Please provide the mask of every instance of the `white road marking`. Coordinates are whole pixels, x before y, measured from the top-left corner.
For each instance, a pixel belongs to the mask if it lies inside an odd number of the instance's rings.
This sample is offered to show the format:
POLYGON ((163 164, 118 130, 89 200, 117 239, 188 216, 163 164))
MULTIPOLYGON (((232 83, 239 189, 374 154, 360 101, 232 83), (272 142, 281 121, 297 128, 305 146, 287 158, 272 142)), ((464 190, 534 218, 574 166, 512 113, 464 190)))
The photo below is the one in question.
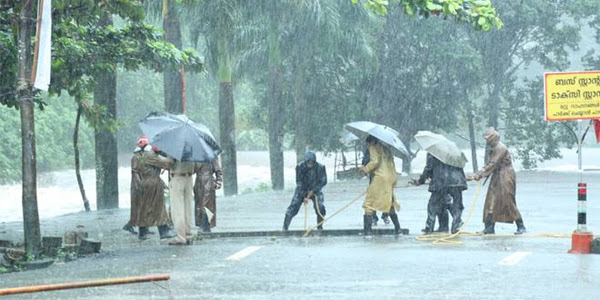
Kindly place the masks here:
POLYGON ((262 246, 249 246, 226 258, 226 260, 238 261, 248 256, 254 252, 262 248, 262 246))
POLYGON ((518 263, 527 256, 531 254, 531 252, 527 252, 521 251, 520 252, 516 252, 506 257, 499 261, 499 264, 502 265, 510 266, 515 265, 518 263))

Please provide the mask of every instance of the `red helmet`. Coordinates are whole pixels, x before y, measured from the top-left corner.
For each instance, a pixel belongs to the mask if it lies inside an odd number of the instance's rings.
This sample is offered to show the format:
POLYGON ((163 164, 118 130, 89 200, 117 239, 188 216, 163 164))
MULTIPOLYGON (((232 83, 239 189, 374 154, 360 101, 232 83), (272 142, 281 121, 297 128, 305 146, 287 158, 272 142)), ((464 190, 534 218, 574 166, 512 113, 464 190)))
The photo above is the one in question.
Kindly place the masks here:
POLYGON ((137 144, 138 146, 143 148, 144 147, 147 145, 148 145, 149 141, 145 135, 141 135, 138 140, 137 144))

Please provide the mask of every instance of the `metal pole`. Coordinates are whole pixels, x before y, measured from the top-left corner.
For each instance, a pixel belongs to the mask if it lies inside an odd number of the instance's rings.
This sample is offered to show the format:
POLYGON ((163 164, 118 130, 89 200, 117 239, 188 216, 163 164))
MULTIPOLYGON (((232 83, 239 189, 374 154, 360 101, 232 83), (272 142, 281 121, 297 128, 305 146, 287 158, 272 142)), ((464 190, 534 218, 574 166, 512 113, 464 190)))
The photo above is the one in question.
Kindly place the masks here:
MULTIPOLYGON (((586 210, 587 194, 587 184, 583 182, 582 154, 583 135, 582 138, 578 140, 578 170, 579 176, 578 191, 577 220, 578 220, 577 229, 578 232, 587 232, 586 218, 587 208, 586 210)), ((578 123, 579 132, 583 132, 582 124, 582 120, 579 120, 578 123)))
MULTIPOLYGON (((582 145, 583 141, 582 139, 578 139, 578 166, 579 178, 579 182, 581 183, 583 179, 582 158, 582 145)), ((582 122, 580 119, 578 122, 578 126, 579 132, 582 132, 582 122)))
POLYGON ((79 288, 94 287, 111 285, 128 284, 144 282, 160 281, 169 280, 171 276, 168 274, 157 274, 151 275, 109 279, 83 282, 73 282, 67 283, 20 287, 12 288, 0 289, 0 295, 8 295, 28 293, 33 293, 47 291, 71 289, 79 288))

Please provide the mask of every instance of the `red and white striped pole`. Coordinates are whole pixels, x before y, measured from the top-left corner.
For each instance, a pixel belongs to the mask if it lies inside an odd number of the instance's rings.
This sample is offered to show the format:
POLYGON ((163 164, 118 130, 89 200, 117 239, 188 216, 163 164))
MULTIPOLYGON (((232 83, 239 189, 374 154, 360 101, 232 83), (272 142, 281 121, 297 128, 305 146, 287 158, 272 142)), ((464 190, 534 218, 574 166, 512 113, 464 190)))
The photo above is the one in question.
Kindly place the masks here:
MULTIPOLYGON (((572 235, 572 246, 568 253, 581 254, 590 253, 591 244, 594 237, 592 233, 588 231, 586 222, 587 218, 587 211, 586 207, 587 195, 587 183, 582 183, 583 179, 582 158, 582 144, 585 137, 585 132, 580 140, 578 140, 578 163, 579 173, 578 194, 577 217, 578 221, 577 228, 572 235)), ((581 120, 578 125, 581 127, 581 120)))
POLYGON ((587 211, 586 207, 587 195, 587 183, 578 183, 578 203, 577 207, 578 215, 577 220, 578 218, 577 232, 587 232, 587 226, 586 222, 587 218, 587 211))
POLYGON ((594 237, 593 233, 588 231, 586 222, 587 216, 586 206, 587 196, 587 183, 578 183, 578 208, 577 215, 578 223, 576 231, 573 232, 572 237, 572 248, 567 253, 580 254, 590 253, 591 244, 594 237))

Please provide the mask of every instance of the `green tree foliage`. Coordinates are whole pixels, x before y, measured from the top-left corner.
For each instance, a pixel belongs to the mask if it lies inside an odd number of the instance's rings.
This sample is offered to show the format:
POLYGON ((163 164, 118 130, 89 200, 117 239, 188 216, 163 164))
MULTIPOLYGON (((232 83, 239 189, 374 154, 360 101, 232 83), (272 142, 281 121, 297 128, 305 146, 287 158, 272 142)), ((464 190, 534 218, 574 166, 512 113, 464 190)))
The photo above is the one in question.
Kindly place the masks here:
MULTIPOLYGON (((567 54, 577 45, 581 21, 598 33, 597 0, 548 1, 400 0, 322 1, 207 1, 176 1, 180 15, 184 45, 192 46, 207 59, 207 74, 186 74, 188 116, 205 123, 219 135, 219 39, 226 36, 235 98, 236 143, 239 150, 268 150, 270 107, 276 98, 281 105, 281 135, 286 137, 280 149, 295 149, 300 125, 306 135, 302 144, 314 150, 333 151, 340 149, 339 136, 345 122, 366 119, 388 124, 400 131, 406 144, 410 144, 412 135, 418 130, 466 133, 468 109, 474 110, 476 138, 487 125, 498 125, 506 142, 530 168, 541 160, 557 157, 559 147, 571 143, 564 125, 543 122, 541 82, 531 79, 528 72, 557 71, 567 68, 567 54)), ((79 2, 86 5, 88 1, 60 1, 72 6, 55 6, 55 13, 59 22, 54 29, 74 38, 55 41, 56 53, 57 74, 82 79, 70 84, 59 80, 63 92, 93 86, 93 73, 118 69, 118 119, 122 124, 117 132, 121 151, 130 152, 139 131, 137 123, 148 111, 163 109, 162 77, 152 71, 164 69, 169 62, 185 62, 185 54, 170 56, 172 48, 166 44, 149 42, 160 37, 160 32, 139 23, 145 16, 135 1, 107 1, 112 12, 120 16, 111 27, 93 26, 98 17, 86 18, 95 13, 78 10, 79 2), (67 70, 65 65, 85 65, 85 70, 67 70), (129 54, 140 53, 154 63, 145 62, 129 54), (96 37, 98 45, 88 45, 89 35, 96 37), (116 43, 117 39, 134 43, 116 43), (87 66, 86 61, 98 62, 87 66)), ((2 65, 0 95, 3 104, 9 104, 14 81, 14 71, 15 37, 11 30, 14 14, 11 9, 2 9, 0 21, 0 61, 2 65)), ((65 107, 56 112, 56 118, 73 119, 75 106, 64 104, 62 96, 60 100, 43 98, 49 104, 60 103, 65 107)), ((88 117, 93 124, 102 121, 103 109, 90 106, 91 111, 88 117)), ((585 69, 599 69, 600 65, 597 53, 589 53, 585 69)), ((160 11, 159 1, 146 1, 150 10, 160 11)), ((44 169, 61 167, 62 162, 44 163, 44 169)), ((4 108, 6 120, 16 119, 4 108)))
POLYGON ((506 122, 507 142, 511 148, 516 150, 517 157, 521 159, 524 168, 532 168, 536 166, 538 162, 550 159, 561 157, 560 150, 560 145, 570 147, 574 144, 574 139, 568 127, 573 126, 572 122, 554 122, 548 123, 543 119, 544 101, 542 91, 544 87, 542 79, 533 79, 527 80, 524 86, 516 88, 515 92, 508 95, 507 100, 510 116, 505 118, 506 122))
MULTIPOLYGON (((73 127, 75 122, 76 104, 68 97, 63 95, 49 100, 45 97, 40 98, 52 104, 45 107, 43 112, 35 114, 37 145, 37 163, 39 171, 46 172, 73 167, 73 149, 71 141, 73 133, 73 127)), ((19 165, 21 158, 21 147, 20 132, 14 129, 19 127, 19 115, 15 113, 14 109, 6 107, 0 107, 0 136, 3 142, 3 149, 0 153, 0 184, 13 182, 21 179, 21 169, 19 165)), ((84 168, 93 168, 93 132, 88 128, 83 128, 80 134, 80 149, 84 168)))
MULTIPOLYGON (((89 0, 85 1, 63 0, 53 2, 53 24, 52 37, 53 41, 51 95, 60 95, 64 90, 83 106, 86 119, 90 125, 102 127, 112 131, 117 129, 118 124, 109 120, 106 108, 91 104, 90 95, 96 85, 95 76, 105 71, 113 71, 118 66, 131 70, 138 70, 141 66, 151 70, 158 71, 184 64, 188 70, 194 72, 203 71, 203 65, 199 57, 191 50, 182 51, 163 41, 161 31, 157 28, 143 23, 145 13, 139 1, 130 0, 120 1, 89 0), (122 27, 102 26, 99 21, 104 13, 115 14, 124 20, 122 27)), ((15 106, 16 96, 14 92, 16 77, 17 56, 15 46, 15 24, 17 17, 18 3, 1 1, 2 17, 0 24, 0 60, 2 68, 0 86, 0 95, 1 103, 10 107, 15 106)), ((42 158, 54 148, 41 148, 40 154, 42 158)), ((18 172, 11 172, 12 175, 7 174, 6 180, 13 180, 18 172)), ((18 156, 10 156, 5 160, 14 161, 18 156)), ((36 97, 41 108, 43 103, 40 97, 36 97)))
MULTIPOLYGON (((366 0, 362 2, 364 6, 379 15, 383 16, 387 14, 390 6, 400 6, 408 15, 418 15, 427 17, 431 15, 449 17, 451 17, 460 22, 466 22, 471 24, 477 29, 488 31, 494 27, 501 28, 502 22, 496 13, 495 9, 489 0, 366 0)), ((357 4, 360 0, 351 0, 353 4, 357 4)))
MULTIPOLYGON (((401 139, 409 148, 413 136, 420 130, 444 130, 448 132, 455 130, 458 125, 458 117, 466 97, 465 90, 472 81, 465 83, 463 71, 470 65, 476 65, 478 56, 468 45, 457 43, 464 32, 464 28, 448 27, 443 20, 432 18, 425 20, 416 20, 401 13, 399 8, 394 8, 390 12, 377 41, 377 48, 379 67, 370 84, 369 103, 371 118, 399 130, 401 139)), ((415 155, 411 151, 410 156, 403 158, 403 171, 410 170, 410 162, 415 155)))
MULTIPOLYGON (((536 80, 522 84, 528 75, 524 70, 531 66, 540 66, 547 71, 561 71, 569 67, 569 50, 577 50, 580 39, 580 17, 573 16, 574 2, 557 1, 518 1, 498 2, 496 8, 502 16, 504 24, 502 30, 485 33, 469 32, 469 42, 481 56, 481 69, 484 104, 483 114, 488 116, 487 125, 502 129, 506 129, 504 133, 508 145, 517 149, 518 156, 524 160, 524 166, 534 167, 537 161, 560 157, 558 149, 562 144, 555 141, 566 141, 570 138, 554 124, 543 122, 543 88, 536 80), (536 96, 534 86, 539 88, 536 96), (529 134, 531 138, 522 138, 529 134), (539 138, 540 135, 549 138, 539 138), (518 120, 512 117, 519 116, 518 120), (562 132, 561 136, 556 135, 562 132)), ((535 78, 542 74, 534 74, 535 78)))

